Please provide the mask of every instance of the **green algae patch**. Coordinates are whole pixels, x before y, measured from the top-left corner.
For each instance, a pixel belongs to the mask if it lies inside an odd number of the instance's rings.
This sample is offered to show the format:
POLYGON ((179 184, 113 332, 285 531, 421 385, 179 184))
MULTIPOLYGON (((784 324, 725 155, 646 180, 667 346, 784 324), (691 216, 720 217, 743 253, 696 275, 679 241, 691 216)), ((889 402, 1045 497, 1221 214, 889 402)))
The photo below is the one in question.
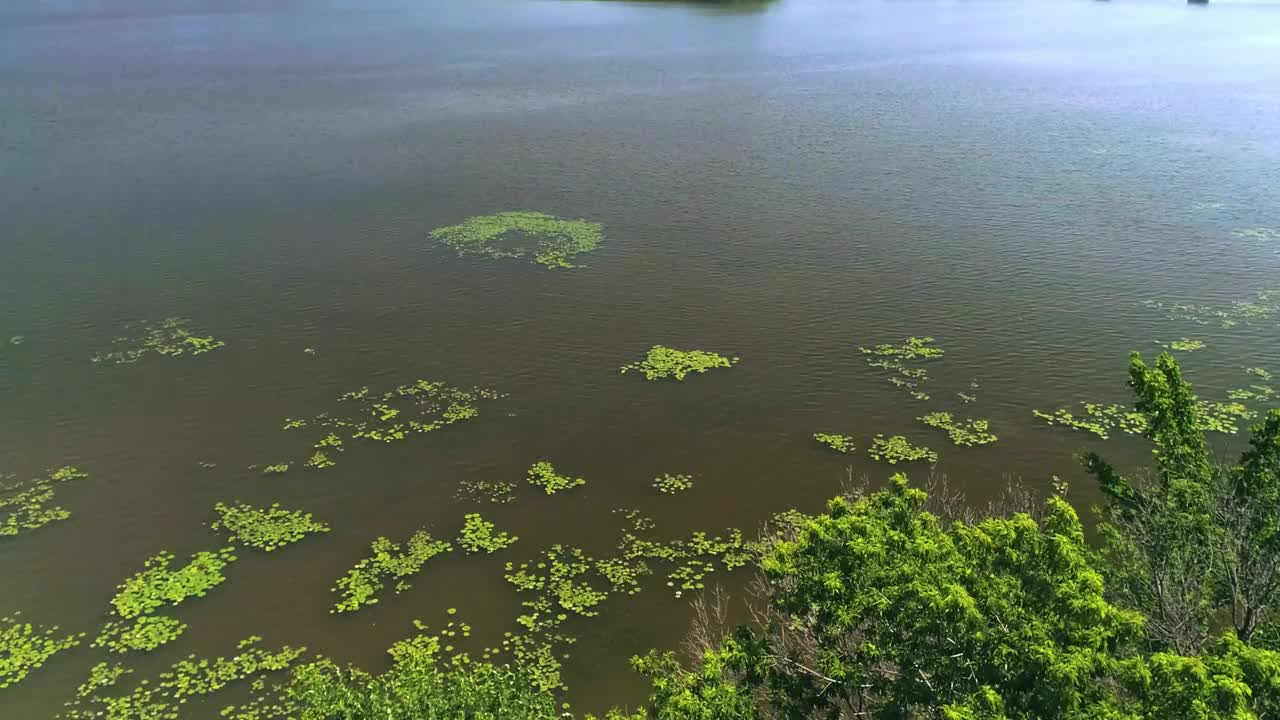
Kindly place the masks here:
POLYGON ((997 436, 989 432, 989 421, 984 419, 965 419, 953 417, 951 413, 945 412, 934 412, 918 418, 924 424, 947 431, 949 437, 953 444, 960 446, 972 446, 989 444, 997 441, 997 436))
POLYGON ((716 368, 728 368, 738 363, 740 358, 723 356, 713 352, 698 350, 679 350, 658 345, 651 348, 644 359, 621 367, 619 371, 623 374, 634 371, 643 373, 647 380, 657 380, 671 378, 682 380, 690 373, 703 373, 716 368))
POLYGON ((886 438, 881 434, 877 434, 872 441, 872 445, 868 452, 873 459, 894 464, 901 462, 907 462, 925 460, 931 463, 936 463, 938 459, 938 454, 926 447, 913 445, 903 436, 897 435, 886 438))
POLYGON ((302 540, 307 534, 328 532, 330 528, 326 524, 314 520, 310 513, 282 509, 277 502, 266 508, 256 508, 241 502, 231 506, 218 502, 214 508, 221 518, 210 525, 212 529, 225 531, 229 536, 230 541, 245 546, 258 548, 269 552, 284 546, 302 540))
POLYGON ((484 520, 479 514, 471 513, 464 516, 464 525, 457 542, 469 555, 481 552, 490 554, 506 548, 515 543, 519 538, 500 531, 495 532, 496 526, 492 523, 484 520))
POLYGON ((49 472, 43 477, 21 482, 6 482, 0 477, 0 539, 34 531, 52 523, 68 519, 72 513, 64 508, 53 504, 59 484, 88 477, 88 475, 69 465, 49 472))
POLYGON ((570 261, 577 256, 597 249, 603 241, 602 224, 582 219, 565 219, 534 211, 509 211, 495 214, 472 217, 459 224, 436 229, 429 234, 432 239, 450 247, 462 255, 478 255, 491 258, 526 258, 546 268, 563 269, 578 267, 570 261))
POLYGON ((585 480, 581 478, 574 478, 557 473, 553 465, 547 461, 540 461, 533 464, 528 471, 528 482, 533 485, 541 487, 546 495, 551 495, 586 484, 585 480))
POLYGON ((404 579, 420 572, 426 562, 437 555, 450 551, 453 547, 447 542, 434 539, 426 529, 420 529, 411 536, 403 547, 385 537, 378 537, 370 544, 371 556, 363 559, 342 578, 338 580, 332 590, 342 597, 329 612, 334 613, 350 612, 378 602, 377 594, 382 590, 388 580, 396 580, 395 592, 399 593, 411 587, 404 579))
POLYGON ((849 453, 856 450, 852 436, 824 433, 815 433, 812 438, 822 444, 832 449, 842 453, 849 453))
POLYGON ((187 715, 183 711, 185 705, 192 700, 213 694, 234 683, 255 676, 286 670, 296 662, 306 649, 284 646, 273 652, 258 647, 261 637, 252 636, 239 642, 233 657, 197 658, 193 655, 176 663, 153 679, 140 681, 132 690, 118 694, 108 694, 102 691, 116 687, 122 675, 130 672, 118 666, 108 666, 104 663, 94 667, 89 678, 77 691, 77 695, 60 717, 68 720, 128 720, 134 718, 145 718, 149 720, 176 720, 187 715))
POLYGON ((42 626, 23 621, 19 612, 12 615, 0 617, 0 689, 19 683, 32 671, 40 667, 55 654, 77 646, 84 637, 83 633, 78 634, 62 635, 57 626, 42 626))
POLYGON ((178 317, 172 317, 157 321, 146 321, 125 325, 126 334, 113 340, 113 349, 94 356, 91 361, 98 363, 128 364, 137 362, 150 354, 172 357, 187 355, 200 355, 225 346, 225 342, 210 336, 202 336, 191 331, 189 319, 178 317))
POLYGON ((671 495, 686 491, 692 488, 694 484, 694 479, 691 475, 683 474, 663 474, 653 480, 652 486, 661 493, 671 495))

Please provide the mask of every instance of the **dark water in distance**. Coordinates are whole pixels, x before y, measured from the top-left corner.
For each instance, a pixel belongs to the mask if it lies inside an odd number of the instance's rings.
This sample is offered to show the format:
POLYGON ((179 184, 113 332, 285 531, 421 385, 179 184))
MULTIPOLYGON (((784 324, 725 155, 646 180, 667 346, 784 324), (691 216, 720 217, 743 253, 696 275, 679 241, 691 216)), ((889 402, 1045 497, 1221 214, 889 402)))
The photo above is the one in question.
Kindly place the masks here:
MULTIPOLYGON (((903 433, 942 452, 937 470, 979 502, 1016 476, 1042 494, 1061 475, 1083 513, 1097 499, 1071 455, 1093 445, 1132 465, 1145 457, 1141 444, 1046 427, 1030 414, 1082 400, 1123 401, 1126 352, 1189 335, 1209 348, 1184 356, 1189 376, 1208 397, 1248 384, 1242 366, 1280 367, 1280 333, 1274 320, 1229 330, 1172 321, 1138 305, 1145 298, 1221 305, 1280 284, 1280 243, 1237 237, 1233 230, 1280 225, 1280 6, 1182 3, 782 1, 755 11, 727 12, 663 3, 450 0, 264 3, 10 0, 0 11, 0 338, 24 334, 25 344, 0 348, 0 470, 28 478, 46 467, 74 462, 93 476, 59 491, 71 520, 0 544, 0 611, 91 633, 100 627, 115 586, 161 548, 184 555, 220 544, 207 527, 215 501, 283 502, 331 523, 334 531, 270 555, 244 551, 221 587, 175 611, 191 627, 177 643, 130 663, 145 677, 189 653, 219 655, 253 632, 378 670, 386 646, 454 606, 486 642, 509 630, 519 602, 501 568, 557 541, 606 551, 617 538, 613 507, 637 507, 656 518, 661 537, 754 526, 782 508, 817 510, 851 472, 880 482, 891 470, 864 455, 874 433, 903 433), (280 423, 326 409, 337 394, 364 385, 383 388, 422 377, 491 386, 510 395, 467 424, 392 447, 351 448, 333 470, 264 477, 247 469, 297 449, 280 423), (348 617, 329 616, 330 588, 380 534, 399 539, 425 524, 447 538, 475 506, 452 499, 463 478, 522 480, 530 463, 546 457, 588 486, 550 499, 523 485, 518 503, 479 510, 522 540, 494 557, 433 559, 408 592, 348 617), (458 256, 426 239, 431 228, 506 209, 534 209, 604 222, 607 243, 570 273, 458 256), (205 356, 114 366, 89 363, 128 319, 185 316, 229 345, 205 356), (865 364, 855 347, 907 337, 933 334, 948 356, 931 367, 933 402, 911 401, 865 364), (740 366, 680 383, 648 383, 616 370, 656 343, 741 355, 740 366), (999 443, 961 449, 913 419, 935 408, 990 418, 999 443), (648 482, 662 472, 695 473, 698 486, 677 498, 656 495, 648 482), (816 430, 855 435, 860 452, 841 457, 809 439, 816 430), (972 378, 982 385, 972 406, 954 399, 972 378)), ((576 709, 640 702, 646 686, 626 668, 628 655, 679 643, 689 610, 652 577, 639 597, 607 600, 601 617, 567 624, 581 638, 565 668, 576 709)), ((0 694, 0 717, 49 717, 102 655, 85 643, 0 694)))

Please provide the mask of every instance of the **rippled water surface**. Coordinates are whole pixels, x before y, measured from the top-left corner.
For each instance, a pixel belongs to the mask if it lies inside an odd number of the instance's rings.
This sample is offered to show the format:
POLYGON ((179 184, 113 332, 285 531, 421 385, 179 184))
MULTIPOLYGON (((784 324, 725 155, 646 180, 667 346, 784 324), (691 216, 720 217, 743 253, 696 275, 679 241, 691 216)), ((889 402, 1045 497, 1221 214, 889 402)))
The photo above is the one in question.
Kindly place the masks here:
MULTIPOLYGON (((1234 4, 788 0, 728 13, 670 3, 447 0, 264 3, 10 0, 0 13, 0 338, 25 337, 0 347, 0 470, 23 477, 72 462, 92 475, 58 492, 72 519, 0 543, 0 612, 94 633, 116 585, 162 548, 183 555, 221 543, 208 528, 215 501, 283 502, 331 523, 333 531, 268 556, 245 552, 221 587, 176 612, 191 627, 177 643, 133 663, 146 675, 189 653, 228 653, 233 639, 255 633, 378 669, 386 646, 455 606, 488 642, 510 629, 519 598, 502 579, 503 566, 558 541, 606 551, 617 539, 616 507, 642 508, 665 536, 756 526, 782 508, 818 509, 849 474, 880 482, 891 470, 863 453, 874 433, 903 433, 940 451, 937 471, 978 501, 1017 477, 1041 493, 1060 475, 1083 510, 1096 498, 1071 454, 1098 446, 1130 465, 1145 457, 1141 444, 1047 427, 1030 414, 1084 400, 1123 401, 1126 352, 1188 335, 1208 344, 1185 358, 1188 375, 1211 398, 1248 383, 1243 366, 1280 367, 1280 328, 1274 318, 1226 329, 1172 320, 1139 304, 1150 299, 1220 306, 1280 285, 1280 240, 1235 233, 1280 223, 1280 6, 1234 4), (253 469, 297 450, 282 419, 316 414, 350 388, 392 386, 424 376, 506 392, 472 421, 398 445, 351 447, 334 469, 264 477, 253 469), (453 499, 465 479, 520 481, 519 501, 481 511, 521 541, 494 557, 433 559, 411 590, 347 618, 329 615, 330 587, 379 534, 401 539, 424 524, 449 537, 476 506, 453 499), (428 240, 433 228, 512 208, 601 221, 606 243, 571 272, 458 255, 428 240), (184 316, 228 346, 195 358, 149 357, 131 366, 90 363, 129 320, 184 316), (857 347, 911 336, 933 335, 947 356, 931 366, 930 401, 912 400, 866 364, 857 347), (649 383, 616 370, 656 343, 741 356, 739 366, 677 383, 649 383), (934 409, 988 417, 999 443, 959 449, 914 418, 934 409), (588 485, 549 499, 522 482, 526 468, 543 457, 588 485), (694 473, 697 487, 672 498, 648 486, 663 472, 694 473), (852 434, 860 451, 844 457, 814 443, 815 430, 852 434), (964 406, 955 396, 976 379, 978 402, 964 406)), ((655 577, 636 598, 610 598, 601 617, 566 626, 581 638, 565 668, 576 708, 640 701, 645 685, 626 668, 630 654, 678 644, 691 614, 655 577)), ((102 655, 82 645, 0 693, 0 716, 50 717, 102 655)), ((216 700, 187 712, 216 715, 216 700)))

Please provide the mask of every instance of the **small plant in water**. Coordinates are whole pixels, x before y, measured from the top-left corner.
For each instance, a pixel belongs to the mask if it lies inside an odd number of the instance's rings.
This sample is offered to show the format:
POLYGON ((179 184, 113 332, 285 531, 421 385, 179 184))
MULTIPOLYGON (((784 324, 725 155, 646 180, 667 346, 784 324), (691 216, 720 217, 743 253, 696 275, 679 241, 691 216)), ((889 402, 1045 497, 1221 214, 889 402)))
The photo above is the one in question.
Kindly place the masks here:
POLYGON ((337 582, 332 590, 343 598, 329 611, 338 613, 358 610, 362 606, 378 603, 377 593, 381 591, 386 581, 393 578, 397 580, 395 590, 398 594, 411 586, 403 579, 419 572, 426 562, 437 555, 450 551, 453 547, 447 542, 434 539, 426 529, 420 529, 411 536, 403 548, 385 537, 376 538, 371 544, 371 556, 362 560, 337 582))
POLYGON ((1202 341, 1184 337, 1166 344, 1162 344, 1162 346, 1176 351, 1190 352, 1202 349, 1207 345, 1202 341))
POLYGON ((486 501, 495 504, 504 504, 512 502, 516 499, 516 494, 517 485, 513 482, 474 478, 465 478, 460 481, 454 499, 476 502, 486 501))
POLYGON ((684 474, 665 474, 654 479, 652 485, 660 492, 666 494, 676 494, 691 489, 694 484, 694 477, 684 474))
POLYGON ((336 464, 324 451, 317 450, 306 462, 305 466, 310 468, 321 469, 332 467, 336 464))
POLYGON ((287 472, 290 467, 290 463, 280 463, 276 464, 268 465, 262 469, 263 474, 282 474, 287 472))
POLYGON ((531 257, 534 262, 548 268, 576 268, 570 261, 575 256, 595 250, 602 243, 602 224, 580 219, 569 220, 534 211, 511 211, 489 215, 472 217, 460 224, 436 229, 430 234, 433 239, 451 247, 461 255, 476 254, 494 258, 506 258, 531 257))
POLYGON ((678 380, 682 380, 691 372, 704 373, 711 369, 731 367, 739 362, 740 358, 722 356, 713 352, 697 350, 685 351, 654 345, 648 352, 644 360, 623 366, 620 372, 640 371, 651 381, 673 377, 678 380))
POLYGON ((156 322, 147 321, 126 325, 129 335, 116 338, 113 343, 116 349, 94 356, 93 362, 108 362, 122 364, 137 362, 149 353, 153 353, 166 356, 199 355, 223 347, 225 343, 210 336, 200 336, 192 333, 188 328, 190 320, 178 317, 172 317, 156 322))
POLYGON ((0 690, 23 680, 31 671, 40 667, 51 657, 57 653, 74 647, 80 643, 84 634, 60 635, 58 626, 39 626, 23 621, 19 612, 9 616, 0 617, 0 690))
POLYGON ((22 345, 25 341, 25 336, 21 335, 15 335, 10 337, 8 341, 10 345, 15 346, 22 345))
POLYGON ((115 652, 150 651, 175 639, 186 629, 186 625, 172 618, 153 614, 164 606, 175 606, 190 598, 201 597, 225 580, 223 569, 237 559, 231 547, 215 552, 204 551, 194 554, 185 566, 172 568, 173 554, 163 551, 145 561, 143 569, 118 586, 118 591, 112 601, 114 619, 106 624, 93 644, 115 652))
POLYGON ((330 528, 326 524, 313 520, 310 513, 281 509, 278 503, 274 503, 268 508, 257 508, 241 503, 229 506, 218 502, 214 508, 221 518, 211 524, 211 528, 228 533, 231 541, 247 546, 270 551, 303 539, 307 534, 328 532, 330 528))
POLYGON ((933 337, 917 337, 911 336, 899 345, 881 344, 870 347, 858 347, 859 351, 866 356, 868 365, 886 372, 888 382, 904 390, 913 398, 919 400, 928 400, 931 396, 919 387, 928 380, 927 369, 911 365, 927 360, 942 357, 945 351, 935 346, 933 337))
POLYGON ((556 473, 554 466, 549 461, 540 461, 533 464, 528 472, 529 483, 542 488, 548 496, 566 490, 583 485, 587 482, 581 478, 573 478, 556 473))
POLYGON ((898 435, 886 438, 882 434, 878 434, 873 439, 869 454, 872 458, 894 464, 913 461, 926 460, 931 463, 936 463, 938 459, 937 453, 923 446, 913 446, 904 436, 898 435))
POLYGON ((836 434, 820 433, 816 433, 812 436, 816 441, 839 452, 848 453, 855 451, 856 449, 853 443, 854 439, 850 436, 836 434))
POLYGON ((457 542, 467 553, 472 554, 482 551, 489 554, 508 547, 517 541, 519 537, 511 536, 505 532, 494 532, 495 524, 484 520, 479 514, 470 513, 464 517, 464 526, 457 542))
POLYGON ((67 519, 71 514, 67 509, 50 504, 56 494, 56 485, 88 476, 70 465, 51 471, 44 477, 23 482, 9 483, 0 475, 0 539, 35 530, 51 523, 67 519))
POLYGON ((933 412, 918 419, 927 425, 946 430, 953 444, 960 446, 972 446, 992 443, 999 439, 995 435, 988 432, 989 426, 989 421, 982 419, 956 419, 948 412, 933 412))

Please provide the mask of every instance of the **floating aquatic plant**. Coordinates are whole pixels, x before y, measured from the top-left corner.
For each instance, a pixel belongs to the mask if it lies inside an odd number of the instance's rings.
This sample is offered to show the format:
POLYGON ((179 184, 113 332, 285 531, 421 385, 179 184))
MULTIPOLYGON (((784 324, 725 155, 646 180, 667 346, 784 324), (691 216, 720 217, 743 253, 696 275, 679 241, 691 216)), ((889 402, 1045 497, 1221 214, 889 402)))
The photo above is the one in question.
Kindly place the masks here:
POLYGON ((1245 388, 1232 389, 1228 391, 1227 396, 1228 400, 1237 401, 1251 401, 1264 403, 1273 400, 1276 396, 1276 391, 1272 386, 1255 384, 1245 388))
POLYGON ((287 472, 290 467, 290 463, 280 463, 269 465, 263 468, 263 474, 282 474, 287 472))
POLYGON ((278 503, 274 503, 268 508, 256 508, 241 502, 230 506, 218 502, 214 508, 220 516, 219 520, 212 523, 210 528, 228 533, 232 542, 269 551, 303 539, 307 534, 328 532, 330 528, 326 524, 313 520, 310 513, 281 509, 278 503))
POLYGON ((1239 229, 1233 232, 1235 236, 1243 238, 1261 241, 1280 241, 1280 229, 1264 227, 1258 227, 1254 228, 1249 228, 1239 229))
POLYGON ((1161 346, 1177 351, 1189 352, 1203 349, 1207 345, 1202 341, 1184 337, 1161 346))
POLYGON ((157 322, 147 321, 125 325, 129 334, 115 339, 113 343, 116 349, 92 357, 93 362, 108 362, 120 364, 136 362, 151 353, 167 356, 198 355, 223 347, 225 343, 210 336, 200 336, 192 333, 188 328, 190 320, 178 317, 171 317, 157 322))
POLYGON ((363 559, 342 578, 338 580, 332 590, 343 598, 329 612, 349 612, 378 602, 377 593, 382 590, 387 580, 396 579, 395 591, 399 593, 411 586, 403 579, 418 573, 428 560, 453 548, 448 542, 434 539, 426 529, 420 529, 411 536, 403 548, 385 537, 378 537, 371 544, 371 557, 363 559))
POLYGON ((813 438, 820 443, 837 451, 844 453, 852 452, 856 449, 853 443, 853 437, 844 435, 823 433, 814 433, 813 438))
POLYGON ((548 461, 540 461, 533 464, 528 472, 528 483, 541 487, 548 496, 585 484, 585 480, 581 478, 573 478, 556 473, 554 466, 548 461))
POLYGON ((989 432, 989 421, 984 419, 957 419, 947 412, 934 412, 919 418, 920 421, 930 426, 946 430, 953 444, 960 446, 971 446, 988 444, 994 442, 999 438, 989 432))
POLYGON ((929 400, 931 395, 920 389, 920 385, 928 380, 927 370, 923 367, 913 366, 908 364, 941 357, 945 350, 936 346, 932 337, 917 337, 911 336, 900 345, 880 344, 870 347, 858 347, 859 351, 866 356, 868 365, 889 373, 887 380, 892 384, 907 391, 915 400, 929 400))
POLYGON ((506 579, 519 591, 538 593, 537 599, 522 602, 528 611, 516 620, 529 630, 541 630, 555 625, 564 620, 558 608, 591 618, 599 613, 594 608, 607 597, 608 593, 596 589, 582 578, 594 568, 594 561, 579 548, 556 544, 544 552, 545 561, 522 563, 516 566, 508 562, 506 579))
POLYGON ((335 464, 328 451, 343 452, 346 440, 363 439, 389 443, 406 439, 413 434, 424 434, 479 416, 479 402, 502 397, 488 388, 459 388, 443 382, 420 379, 412 383, 398 386, 382 393, 374 393, 367 387, 344 393, 338 399, 343 409, 350 408, 350 413, 322 413, 311 419, 286 418, 282 428, 286 430, 314 427, 325 432, 311 444, 315 452, 304 465, 313 468, 327 468, 335 464))
POLYGON ((22 345, 25 341, 25 336, 21 335, 15 335, 10 337, 8 341, 10 345, 17 346, 22 345))
POLYGON ((9 616, 0 617, 0 690, 23 680, 31 671, 40 667, 53 655, 76 646, 81 642, 84 634, 60 635, 58 626, 41 626, 22 621, 20 612, 9 616))
POLYGON ((495 504, 504 504, 512 502, 516 499, 515 493, 518 486, 513 482, 487 479, 471 478, 465 478, 459 482, 458 489, 455 494, 455 499, 477 502, 485 501, 495 504))
POLYGON ((663 474, 653 480, 652 486, 660 492, 666 494, 674 494, 691 489, 694 484, 694 480, 692 476, 684 474, 663 474))
POLYGON ((1079 417, 1063 407, 1049 414, 1035 409, 1032 413, 1050 424, 1064 426, 1093 433, 1103 439, 1107 439, 1112 430, 1118 429, 1128 434, 1140 434, 1146 432, 1149 424, 1145 416, 1129 407, 1117 404, 1105 404, 1081 402, 1080 405, 1084 411, 1079 417))
POLYGON ((1273 379, 1273 373, 1262 367, 1251 367, 1245 369, 1245 372, 1261 379, 1265 381, 1269 381, 1273 379))
POLYGON ((334 466, 336 463, 323 451, 318 450, 306 461, 305 466, 311 468, 322 469, 334 466))
POLYGON ((505 532, 494 532, 495 524, 484 520, 479 514, 472 513, 464 516, 464 526, 458 539, 458 544, 462 546, 467 553, 472 554, 483 551, 488 554, 504 549, 517 541, 518 537, 512 536, 505 532))
POLYGON ((128 692, 118 695, 101 694, 101 690, 115 685, 124 671, 118 668, 95 668, 89 682, 81 686, 84 694, 79 693, 61 717, 69 720, 178 720, 184 705, 195 698, 212 694, 235 682, 254 676, 288 669, 305 652, 305 648, 282 647, 276 651, 266 651, 257 646, 262 638, 253 636, 238 643, 235 655, 229 658, 199 659, 193 656, 175 663, 153 681, 144 680, 128 692))
POLYGON ((1222 402, 1206 400, 1199 400, 1197 404, 1199 409, 1201 426, 1204 430, 1229 434, 1235 434, 1239 431, 1238 421, 1254 419, 1258 414, 1239 402, 1222 402))
POLYGON ((642 372, 648 380, 656 380, 674 377, 678 380, 682 380, 691 372, 704 373, 711 369, 731 367, 739 362, 740 358, 723 356, 713 352, 697 350, 683 351, 661 346, 653 346, 648 352, 644 360, 621 367, 622 374, 632 371, 642 372))
POLYGON ((957 395, 964 403, 968 404, 976 401, 977 399, 976 395, 972 394, 968 394, 963 392, 958 392, 957 395))
POLYGON ((56 494, 56 486, 61 483, 84 478, 89 476, 70 465, 51 471, 44 477, 23 482, 7 483, 0 476, 0 537, 13 536, 38 529, 48 524, 69 518, 71 513, 63 507, 50 504, 56 494))
POLYGON ((432 239, 448 245, 461 255, 476 254, 494 258, 510 258, 531 257, 534 262, 548 268, 570 268, 577 267, 569 262, 575 256, 595 250, 602 243, 602 224, 581 219, 562 219, 545 213, 532 211, 510 211, 489 215, 472 217, 460 224, 436 229, 431 234, 432 239))
POLYGON ((108 621, 93 643, 93 647, 101 647, 116 653, 124 653, 133 651, 148 652, 156 649, 180 637, 187 627, 185 623, 164 615, 145 615, 128 622, 114 620, 108 621))
POLYGON ((873 439, 869 454, 872 458, 894 464, 911 461, 926 460, 932 463, 936 463, 938 459, 937 453, 923 446, 913 446, 904 436, 898 435, 886 438, 882 434, 878 434, 873 439))
POLYGON ((1200 325, 1207 325, 1216 320, 1224 328, 1230 328, 1240 324, 1248 324, 1256 320, 1274 319, 1280 309, 1277 302, 1277 294, 1276 290, 1266 289, 1258 292, 1253 300, 1245 301, 1236 301, 1225 307, 1176 303, 1166 303, 1149 299, 1141 304, 1146 308, 1163 312, 1169 319, 1190 321, 1200 325))
POLYGON ((177 620, 153 614, 164 606, 175 606, 190 598, 201 597, 225 580, 223 569, 236 558, 231 547, 215 552, 204 551, 194 554, 186 565, 178 568, 171 567, 175 556, 163 551, 145 561, 143 569, 118 586, 118 591, 111 602, 116 619, 108 622, 93 644, 117 652, 152 650, 180 636, 186 626, 177 620))
POLYGON ((91 668, 89 677, 76 690, 76 700, 82 700, 89 697, 101 689, 113 686, 118 682, 120 678, 133 672, 119 663, 108 663, 104 661, 97 664, 91 668))

